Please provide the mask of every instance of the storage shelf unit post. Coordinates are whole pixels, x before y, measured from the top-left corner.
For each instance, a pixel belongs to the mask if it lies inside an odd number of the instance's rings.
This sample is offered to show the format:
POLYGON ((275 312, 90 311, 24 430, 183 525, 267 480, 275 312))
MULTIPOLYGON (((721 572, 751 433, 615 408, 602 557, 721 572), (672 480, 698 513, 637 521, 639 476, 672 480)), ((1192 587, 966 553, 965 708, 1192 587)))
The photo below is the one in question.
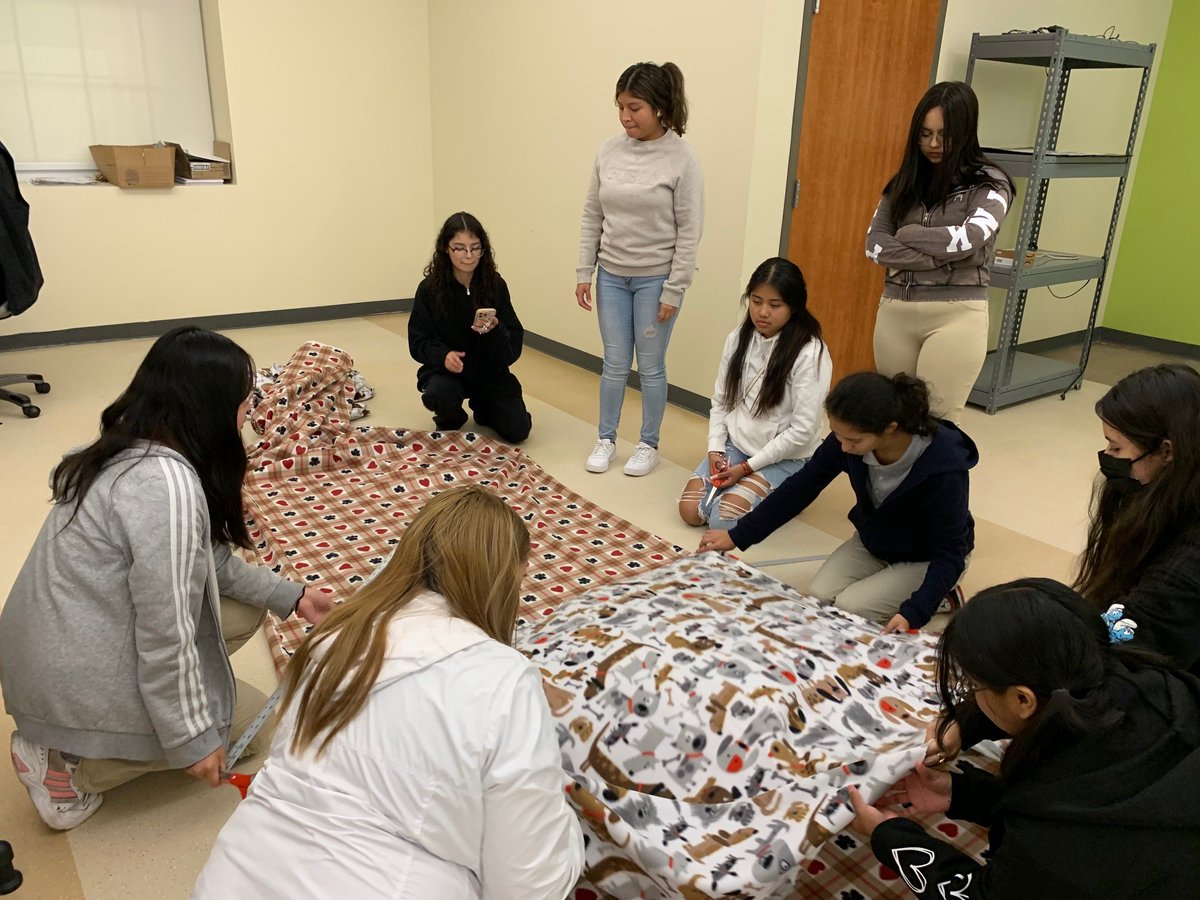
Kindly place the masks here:
POLYGON ((1007 289, 996 351, 990 352, 968 400, 994 414, 1000 407, 1079 386, 1086 368, 1105 278, 1110 263, 1116 228, 1148 85, 1156 46, 1071 34, 1063 29, 1031 34, 973 35, 965 80, 971 82, 976 61, 986 60, 1046 68, 1046 82, 1033 151, 986 150, 989 156, 1013 176, 1027 178, 1011 270, 992 268, 992 286, 1007 289), (1059 153, 1057 146, 1069 81, 1073 69, 1120 68, 1140 70, 1140 83, 1124 154, 1059 153), (1118 184, 1103 256, 1095 257, 1063 253, 1036 255, 1050 181, 1056 178, 1117 178, 1118 184), (1028 289, 1090 279, 1096 282, 1078 365, 1064 363, 1017 351, 1028 289), (1031 264, 1024 264, 1030 251, 1036 252, 1031 264))

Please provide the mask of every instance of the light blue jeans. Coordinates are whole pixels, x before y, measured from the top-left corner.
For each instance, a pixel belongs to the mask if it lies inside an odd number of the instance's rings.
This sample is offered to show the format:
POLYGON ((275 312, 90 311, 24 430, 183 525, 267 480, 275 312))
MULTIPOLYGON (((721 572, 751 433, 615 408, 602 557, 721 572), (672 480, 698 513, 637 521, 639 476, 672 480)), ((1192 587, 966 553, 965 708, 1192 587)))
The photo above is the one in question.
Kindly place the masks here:
POLYGON ((667 398, 667 381, 665 357, 671 332, 679 312, 662 324, 657 321, 660 299, 667 275, 630 277, 613 275, 599 266, 597 278, 597 315, 604 348, 604 356, 600 392, 599 438, 615 441, 627 382, 636 352, 642 399, 642 421, 640 441, 657 447, 667 398))
MULTIPOLYGON (((708 481, 710 469, 707 453, 693 474, 705 480, 704 488, 705 496, 700 502, 699 513, 707 521, 710 528, 728 530, 737 524, 738 519, 723 519, 720 515, 720 501, 724 495, 737 490, 741 482, 723 490, 719 490, 710 503, 707 500, 711 485, 708 481)), ((768 494, 780 485, 790 476, 801 469, 805 465, 806 459, 785 459, 762 468, 754 473, 765 479, 769 486, 768 494)), ((749 456, 727 440, 725 452, 729 465, 733 466, 749 460, 749 456)), ((748 489, 740 493, 749 500, 751 511, 765 499, 748 489)))

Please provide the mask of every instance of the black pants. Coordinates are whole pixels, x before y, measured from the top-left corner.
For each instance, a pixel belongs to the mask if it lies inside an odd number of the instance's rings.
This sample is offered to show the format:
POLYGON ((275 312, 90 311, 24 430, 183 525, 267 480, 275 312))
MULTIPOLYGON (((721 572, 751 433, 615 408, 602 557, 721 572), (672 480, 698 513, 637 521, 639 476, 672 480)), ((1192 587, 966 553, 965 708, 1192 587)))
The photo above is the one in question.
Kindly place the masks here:
POLYGON ((421 387, 423 404, 434 413, 434 423, 439 430, 454 430, 462 428, 468 418, 462 403, 466 400, 478 425, 492 428, 507 443, 519 443, 526 439, 531 429, 531 417, 525 406, 520 383, 514 375, 507 373, 486 386, 467 382, 460 375, 440 373, 429 377, 421 387))

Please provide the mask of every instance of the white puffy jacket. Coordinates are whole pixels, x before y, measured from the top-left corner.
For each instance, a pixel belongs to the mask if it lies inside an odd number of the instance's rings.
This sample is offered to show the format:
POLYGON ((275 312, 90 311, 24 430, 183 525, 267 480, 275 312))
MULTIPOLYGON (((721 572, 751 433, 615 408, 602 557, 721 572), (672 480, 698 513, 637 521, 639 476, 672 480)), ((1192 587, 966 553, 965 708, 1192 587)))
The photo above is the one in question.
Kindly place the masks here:
POLYGON ((563 900, 582 871, 583 847, 579 824, 564 798, 565 777, 538 670, 518 652, 491 639, 467 621, 451 617, 442 596, 426 592, 389 624, 387 658, 365 707, 318 758, 311 747, 298 754, 288 748, 295 722, 295 703, 285 710, 268 758, 246 797, 221 831, 196 886, 194 898, 272 898, 331 897, 457 900, 504 898, 563 900))

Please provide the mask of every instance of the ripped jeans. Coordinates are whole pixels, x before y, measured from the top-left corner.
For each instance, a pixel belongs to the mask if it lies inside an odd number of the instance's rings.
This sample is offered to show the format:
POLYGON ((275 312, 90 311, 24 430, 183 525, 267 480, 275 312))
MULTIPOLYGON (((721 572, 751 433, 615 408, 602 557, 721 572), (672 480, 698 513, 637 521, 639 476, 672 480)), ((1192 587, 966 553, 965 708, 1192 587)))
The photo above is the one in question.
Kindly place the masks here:
MULTIPOLYGON (((693 474, 704 479, 703 497, 700 501, 699 512, 710 528, 727 530, 732 528, 743 515, 757 506, 766 496, 759 494, 746 483, 750 476, 727 488, 718 491, 710 503, 707 499, 711 486, 708 481, 710 470, 707 454, 693 474), (748 508, 741 510, 734 508, 729 501, 736 495, 749 502, 748 508)), ((806 459, 785 459, 756 471, 753 476, 760 476, 768 485, 767 495, 805 465, 806 459)), ((751 458, 727 440, 724 451, 731 467, 751 458)))

